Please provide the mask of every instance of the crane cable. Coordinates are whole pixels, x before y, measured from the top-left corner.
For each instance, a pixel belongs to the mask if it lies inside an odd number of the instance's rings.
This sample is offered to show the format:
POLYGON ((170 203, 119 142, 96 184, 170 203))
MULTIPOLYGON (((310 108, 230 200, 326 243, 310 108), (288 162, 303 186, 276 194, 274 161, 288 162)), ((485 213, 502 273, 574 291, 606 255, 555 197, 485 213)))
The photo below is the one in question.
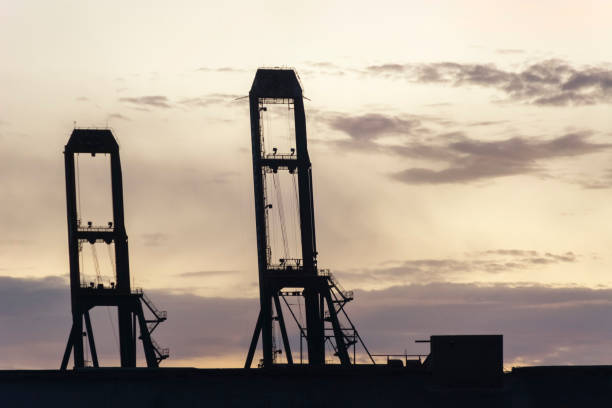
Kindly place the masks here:
MULTIPOLYGON (((301 258, 300 244, 300 240, 298 240, 298 229, 300 228, 299 221, 299 202, 296 185, 295 174, 295 170, 290 171, 290 176, 292 180, 294 191, 294 199, 292 199, 291 218, 292 223, 291 228, 293 230, 292 250, 294 249, 293 246, 295 246, 295 255, 292 256, 297 259, 301 258)), ((295 131, 293 126, 292 128, 291 111, 291 104, 288 100, 287 105, 287 130, 286 137, 288 146, 290 147, 295 144, 295 131), (292 141, 292 132, 294 136, 292 141)), ((295 152, 295 147, 292 151, 295 152)))
POLYGON ((80 220, 81 210, 81 205, 80 184, 80 172, 79 157, 80 155, 81 154, 77 153, 76 158, 76 182, 77 204, 77 220, 80 220))
POLYGON ((284 253, 285 258, 289 258, 289 251, 288 246, 286 229, 284 212, 284 208, 282 196, 282 192, 280 188, 277 173, 273 173, 273 180, 276 194, 278 203, 278 211, 280 219, 281 232, 282 236, 284 253))
POLYGON ((116 279, 116 266, 114 258, 112 253, 111 246, 110 244, 107 244, 107 247, 110 264, 111 264, 112 272, 114 275, 114 279, 116 279))
POLYGON ((95 247, 95 243, 91 243, 91 249, 93 257, 93 261, 96 274, 96 278, 97 284, 101 284, 103 283, 101 274, 100 270, 99 259, 98 261, 97 251, 95 247))
MULTIPOLYGON (((80 224, 80 219, 82 207, 81 208, 80 187, 80 171, 79 158, 80 154, 78 152, 76 155, 76 164, 75 168, 76 176, 76 183, 77 205, 76 213, 77 221, 77 225, 80 224)), ((85 268, 82 250, 83 250, 83 246, 81 241, 78 241, 79 262, 80 266, 81 276, 81 284, 86 283, 83 279, 85 274, 85 268)))
POLYGON ((297 249, 296 250, 297 254, 296 258, 301 258, 300 247, 301 239, 301 235, 298 235, 298 231, 301 231, 300 216, 300 211, 299 197, 297 185, 297 174, 295 169, 292 175, 292 179, 294 194, 294 229, 293 227, 294 234, 294 238, 296 245, 297 249))

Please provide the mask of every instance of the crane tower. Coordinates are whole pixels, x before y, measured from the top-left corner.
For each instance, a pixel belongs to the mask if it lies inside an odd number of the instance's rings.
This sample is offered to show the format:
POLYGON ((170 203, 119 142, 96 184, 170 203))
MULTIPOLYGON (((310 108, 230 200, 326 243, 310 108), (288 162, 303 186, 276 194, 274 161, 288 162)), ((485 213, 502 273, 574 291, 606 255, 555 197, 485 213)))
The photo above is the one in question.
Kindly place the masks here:
POLYGON ((312 169, 307 147, 306 126, 302 90, 297 73, 291 69, 258 69, 249 94, 257 242, 260 298, 260 311, 245 364, 246 369, 251 366, 258 340, 262 339, 262 355, 261 366, 270 367, 276 364, 277 356, 284 348, 286 364, 295 365, 283 309, 289 311, 299 331, 301 349, 303 339, 306 343, 309 366, 321 366, 326 364, 326 347, 333 349, 333 353, 345 367, 356 363, 355 344, 360 343, 371 360, 372 358, 343 307, 352 299, 352 293, 342 289, 329 271, 318 269, 313 198, 312 169), (274 120, 273 109, 282 106, 288 113, 288 137, 284 140, 271 140, 269 120, 274 120), (295 203, 295 249, 292 255, 287 242, 292 234, 286 229, 290 223, 286 203, 293 196, 295 203), (288 299, 292 297, 303 300, 305 320, 301 322, 288 299), (280 330, 282 349, 275 346, 275 324, 280 330), (283 171, 292 180, 284 184, 278 180, 283 171), (283 186, 294 189, 293 193, 282 190, 283 186), (274 229, 281 231, 275 238, 274 229), (353 346, 353 357, 348 353, 353 346))
POLYGON ((72 316, 72 326, 61 365, 62 370, 66 370, 72 350, 74 355, 74 368, 85 367, 84 348, 84 336, 88 339, 92 365, 99 366, 89 310, 97 306, 110 306, 117 307, 120 357, 121 367, 136 367, 136 344, 138 338, 142 340, 147 367, 158 367, 160 361, 170 356, 168 349, 160 348, 151 337, 151 332, 162 322, 166 320, 166 312, 158 310, 141 289, 131 289, 128 253, 128 241, 124 221, 122 176, 118 145, 110 129, 74 129, 64 150, 67 203, 68 236, 72 316), (108 154, 110 158, 110 167, 113 220, 102 226, 94 226, 92 222, 82 223, 77 196, 79 189, 78 162, 75 167, 75 157, 81 154, 108 154), (112 281, 107 284, 100 280, 88 282, 83 280, 81 258, 84 245, 90 244, 93 252, 95 243, 103 243, 109 245, 114 244, 114 254, 113 259, 115 274, 112 281), (150 311, 151 318, 145 317, 143 305, 150 311), (86 324, 83 332, 83 320, 86 324))

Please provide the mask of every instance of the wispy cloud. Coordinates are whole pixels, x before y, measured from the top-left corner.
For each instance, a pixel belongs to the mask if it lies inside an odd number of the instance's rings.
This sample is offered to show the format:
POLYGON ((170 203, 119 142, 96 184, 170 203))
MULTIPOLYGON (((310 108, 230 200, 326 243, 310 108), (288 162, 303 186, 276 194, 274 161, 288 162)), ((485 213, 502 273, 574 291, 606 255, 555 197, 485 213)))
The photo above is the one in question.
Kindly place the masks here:
POLYGON ((128 117, 122 114, 118 113, 112 113, 107 117, 110 119, 117 119, 122 120, 129 121, 132 120, 128 117))
MULTIPOLYGON (((216 93, 211 94, 197 97, 192 97, 180 99, 177 103, 183 106, 190 107, 207 107, 212 106, 227 105, 246 95, 216 93)), ((246 98, 245 101, 249 101, 246 98)))
POLYGON ((227 66, 223 67, 208 67, 204 66, 199 68, 198 67, 197 71, 208 72, 234 73, 250 72, 251 71, 243 68, 231 67, 227 66))
POLYGON ((600 144, 589 141, 590 132, 575 132, 566 134, 547 140, 535 140, 518 137, 497 141, 483 141, 466 138, 454 141, 439 147, 452 156, 448 163, 448 167, 441 170, 434 170, 426 168, 410 168, 391 175, 395 179, 405 183, 414 184, 467 183, 480 180, 523 174, 543 174, 543 161, 563 157, 573 157, 608 150, 612 145, 608 144, 600 144))
POLYGON ((528 65, 524 68, 516 71, 510 71, 499 68, 494 64, 469 64, 450 62, 406 64, 390 63, 368 66, 362 71, 366 74, 405 79, 412 82, 427 83, 450 84, 457 87, 471 85, 494 88, 506 94, 509 99, 536 105, 560 106, 573 105, 587 105, 612 102, 612 70, 606 67, 592 66, 577 68, 562 60, 552 59, 528 65))
POLYGON ((327 61, 307 61, 303 63, 309 68, 300 69, 300 72, 305 75, 317 74, 321 74, 337 76, 342 76, 349 72, 354 70, 350 68, 346 68, 334 63, 327 61))
POLYGON ((151 107, 162 108, 167 109, 172 107, 167 97, 162 95, 148 95, 150 96, 130 97, 123 97, 119 99, 121 102, 125 102, 136 106, 143 107, 151 107))
POLYGON ((504 49, 499 49, 495 50, 496 53, 501 54, 524 54, 526 51, 522 49, 516 49, 506 48, 502 48, 504 49))
POLYGON ((478 126, 493 126, 505 122, 501 121, 475 122, 462 125, 434 117, 411 115, 398 115, 369 114, 355 115, 336 113, 319 113, 320 120, 332 129, 347 135, 347 139, 328 141, 331 145, 345 150, 394 155, 401 157, 431 160, 445 163, 447 167, 435 169, 416 167, 391 174, 392 179, 410 184, 470 183, 476 181, 522 174, 545 175, 544 166, 546 161, 563 157, 575 157, 610 150, 612 144, 591 142, 592 131, 576 131, 563 134, 547 139, 516 136, 498 140, 480 140, 468 137, 464 130, 444 133, 434 129, 439 125, 453 124, 462 129, 478 126), (381 142, 384 136, 393 136, 393 144, 381 142))
POLYGON ((195 278, 200 277, 217 276, 221 276, 234 275, 240 272, 236 270, 206 270, 204 271, 187 272, 178 274, 177 276, 185 278, 195 278))
POLYGON ((343 132, 351 136, 351 138, 357 141, 373 140, 387 134, 409 134, 418 130, 423 130, 420 117, 400 116, 390 116, 379 114, 367 114, 354 116, 339 114, 331 114, 325 118, 330 127, 343 132))
POLYGON ((574 179, 574 183, 584 188, 589 189, 606 189, 612 187, 612 169, 608 169, 604 174, 597 178, 584 176, 579 176, 574 179))
POLYGON ((494 121, 480 121, 470 122, 466 124, 466 126, 473 127, 489 126, 493 126, 507 123, 510 121, 504 120, 496 120, 494 121))
POLYGON ((245 95, 217 93, 214 93, 195 97, 187 97, 181 98, 175 101, 171 101, 167 96, 157 95, 152 96, 130 97, 123 97, 118 100, 129 104, 140 109, 145 109, 150 107, 167 109, 176 108, 199 108, 222 105, 229 105, 245 95))
POLYGON ((579 256, 572 252, 568 252, 557 254, 549 252, 542 253, 534 250, 500 249, 468 254, 461 258, 425 259, 408 260, 400 262, 390 262, 381 267, 347 272, 347 277, 358 285, 374 282, 384 282, 389 286, 404 284, 443 282, 450 281, 477 273, 498 274, 529 270, 547 265, 576 262, 579 256))
POLYGON ((33 242, 32 240, 16 239, 0 239, 0 247, 5 246, 10 246, 27 245, 31 244, 33 242))
POLYGON ((168 235, 164 233, 148 233, 146 234, 142 234, 141 237, 142 237, 144 241, 144 245, 148 247, 156 247, 160 246, 165 242, 168 240, 168 235))

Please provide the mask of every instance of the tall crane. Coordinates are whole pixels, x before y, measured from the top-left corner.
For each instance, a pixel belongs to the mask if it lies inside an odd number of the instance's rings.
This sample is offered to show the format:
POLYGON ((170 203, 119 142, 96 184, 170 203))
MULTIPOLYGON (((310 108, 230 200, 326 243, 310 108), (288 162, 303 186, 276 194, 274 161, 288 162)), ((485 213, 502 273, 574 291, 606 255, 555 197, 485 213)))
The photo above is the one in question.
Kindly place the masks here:
POLYGON ((93 367, 99 366, 89 310, 97 306, 117 306, 118 313, 119 343, 121 367, 136 367, 136 344, 139 337, 142 341, 147 367, 158 367, 160 361, 169 356, 169 350, 158 346, 151 336, 152 331, 167 318, 166 312, 158 310, 142 290, 131 288, 128 252, 128 242, 124 218, 122 176, 118 145, 110 129, 73 129, 64 151, 67 203, 68 236, 72 316, 72 326, 61 365, 62 370, 66 369, 73 350, 75 368, 85 367, 84 348, 84 336, 88 341, 93 367), (90 222, 82 223, 78 207, 77 195, 79 178, 75 158, 80 154, 108 154, 110 158, 113 220, 102 226, 95 226, 90 222), (100 275, 95 247, 95 243, 114 244, 114 262, 115 275, 112 282, 106 285, 99 279, 94 282, 83 282, 81 260, 83 246, 88 243, 91 245, 97 275, 100 275), (144 307, 148 308, 153 318, 147 318, 144 313, 144 307), (85 321, 85 332, 82 328, 85 321))
POLYGON ((261 336, 263 356, 260 366, 269 367, 275 366, 276 354, 282 351, 274 345, 273 324, 278 324, 280 331, 287 364, 293 365, 294 361, 282 304, 294 319, 299 331, 301 344, 304 338, 307 346, 308 364, 312 366, 323 366, 326 362, 325 344, 330 344, 341 365, 348 366, 355 364, 356 357, 354 351, 352 361, 348 349, 359 342, 373 361, 344 308, 345 304, 352 299, 352 293, 342 290, 330 272, 318 269, 313 199, 312 169, 307 147, 306 125, 301 84, 295 71, 291 69, 257 69, 249 96, 256 223, 260 300, 260 310, 245 364, 246 369, 251 366, 258 340, 261 336), (286 172, 294 177, 296 191, 299 245, 297 257, 288 257, 286 222, 283 192, 275 191, 280 188, 276 175, 280 172, 286 172), (288 127, 293 134, 285 152, 267 139, 265 117, 275 105, 285 105, 292 116, 293 127, 288 127), (284 256, 277 258, 273 252, 270 232, 273 210, 279 214, 281 237, 284 256), (287 299, 292 296, 302 298, 305 311, 305 323, 300 320, 287 299))

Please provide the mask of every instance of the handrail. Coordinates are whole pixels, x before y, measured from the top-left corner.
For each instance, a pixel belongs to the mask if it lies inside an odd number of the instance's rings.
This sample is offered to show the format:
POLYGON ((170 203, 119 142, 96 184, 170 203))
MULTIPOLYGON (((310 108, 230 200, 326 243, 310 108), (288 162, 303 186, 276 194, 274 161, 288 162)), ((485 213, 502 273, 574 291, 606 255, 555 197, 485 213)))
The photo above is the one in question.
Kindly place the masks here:
POLYGON ((143 297, 142 298, 146 305, 151 311, 158 319, 166 319, 167 317, 167 311, 163 311, 159 310, 147 295, 141 289, 139 294, 143 297))
POLYGON ((354 295, 354 291, 350 290, 350 291, 346 290, 339 282, 336 278, 334 274, 328 269, 319 269, 319 275, 327 277, 333 285, 340 293, 345 300, 352 300, 354 295))
POLYGON ((101 232, 113 232, 115 231, 113 227, 100 226, 96 226, 86 227, 79 226, 77 229, 78 232, 86 232, 90 231, 101 232))
POLYGON ((169 348, 161 348, 157 342, 151 337, 149 337, 150 340, 154 348, 158 354, 160 359, 165 359, 169 357, 169 348))
POLYGON ((402 357, 404 360, 404 365, 407 365, 408 361, 417 361, 416 359, 411 359, 409 360, 409 357, 418 357, 418 360, 421 365, 422 361, 421 358, 426 357, 424 358, 428 357, 428 354, 371 354, 371 357, 386 357, 387 364, 389 364, 391 356, 392 357, 402 357))
POLYGON ((263 156, 264 159, 271 160, 284 160, 297 159, 297 155, 295 153, 291 154, 270 154, 268 153, 263 156))

